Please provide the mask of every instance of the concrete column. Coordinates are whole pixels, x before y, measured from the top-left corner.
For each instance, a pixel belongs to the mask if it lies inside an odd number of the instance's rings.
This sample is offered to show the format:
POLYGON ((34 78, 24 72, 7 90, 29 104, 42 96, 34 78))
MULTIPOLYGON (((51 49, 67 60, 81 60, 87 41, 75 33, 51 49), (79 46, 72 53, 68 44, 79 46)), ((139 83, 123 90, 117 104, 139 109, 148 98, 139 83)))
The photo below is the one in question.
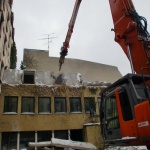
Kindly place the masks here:
POLYGON ((52 130, 52 138, 54 138, 54 130, 52 130))
POLYGON ((18 132, 17 135, 17 150, 19 150, 20 144, 20 132, 18 132))
MULTIPOLYGON (((38 137, 37 132, 37 130, 35 133, 35 143, 37 143, 37 137, 38 139, 37 135, 38 137)), ((36 150, 37 150, 36 146, 35 149, 36 150)))
MULTIPOLYGON (((54 138, 54 130, 52 130, 52 138, 54 138)), ((54 147, 52 147, 52 150, 54 150, 54 147)))
POLYGON ((54 97, 51 97, 51 112, 53 115, 55 111, 54 108, 54 97))
POLYGON ((38 114, 38 98, 39 97, 35 96, 35 114, 38 114))
POLYGON ((68 130, 68 140, 71 140, 71 137, 70 130, 68 130))

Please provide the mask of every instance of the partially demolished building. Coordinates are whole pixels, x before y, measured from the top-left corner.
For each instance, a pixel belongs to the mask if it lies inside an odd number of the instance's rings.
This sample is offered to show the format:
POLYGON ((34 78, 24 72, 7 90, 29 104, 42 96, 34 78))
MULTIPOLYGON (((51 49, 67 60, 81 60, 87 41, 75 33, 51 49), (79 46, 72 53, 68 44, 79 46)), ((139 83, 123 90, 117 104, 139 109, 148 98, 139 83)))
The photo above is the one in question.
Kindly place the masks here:
POLYGON ((101 90, 117 79, 121 77, 121 75, 117 68, 117 67, 94 63, 86 61, 70 59, 66 59, 67 64, 63 68, 64 73, 58 71, 58 58, 48 58, 48 51, 26 50, 24 53, 24 64, 26 69, 22 70, 13 70, 9 69, 5 70, 1 85, 0 106, 0 118, 1 122, 0 127, 0 146, 2 150, 14 149, 18 150, 37 149, 34 147, 29 147, 31 142, 35 143, 49 141, 54 138, 91 143, 99 149, 102 145, 102 139, 100 135, 100 127, 99 112, 100 98, 99 94, 101 90), (94 82, 86 82, 88 81, 96 81, 94 82), (84 74, 82 78, 81 74, 84 74), (105 81, 107 82, 100 82, 105 81))
POLYGON ((49 141, 53 138, 63 139, 67 139, 75 141, 82 141, 89 142, 93 144, 97 147, 101 147, 101 143, 99 117, 99 93, 108 83, 101 82, 91 83, 87 83, 82 79, 80 74, 63 73, 56 75, 48 71, 22 70, 6 70, 2 82, 2 92, 0 96, 0 120, 1 118, 0 130, 1 146, 3 150, 7 149, 28 149, 28 142, 34 142, 49 141))

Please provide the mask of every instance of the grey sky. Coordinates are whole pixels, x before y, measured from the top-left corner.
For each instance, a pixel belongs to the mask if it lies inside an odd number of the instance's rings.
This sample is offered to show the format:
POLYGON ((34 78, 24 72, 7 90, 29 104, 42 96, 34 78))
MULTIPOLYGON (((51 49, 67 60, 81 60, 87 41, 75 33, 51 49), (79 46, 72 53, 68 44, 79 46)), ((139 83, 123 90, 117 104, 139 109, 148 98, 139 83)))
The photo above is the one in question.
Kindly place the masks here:
MULTIPOLYGON (((113 26, 112 18, 110 10, 109 1, 107 0, 82 0, 75 26, 73 34, 70 42, 70 46, 67 58, 73 58, 91 61, 110 65, 117 66, 121 73, 124 75, 129 72, 131 72, 129 62, 126 57, 121 48, 114 40, 114 34, 111 30, 113 26)), ((49 55, 55 57, 59 57, 60 49, 64 41, 67 32, 68 26, 74 6, 75 0, 14 0, 13 5, 14 19, 15 35, 15 39, 18 52, 18 69, 19 69, 23 54, 23 49, 26 48, 48 50, 47 45, 43 45, 48 41, 38 40, 47 37, 42 34, 47 34, 56 33, 52 36, 57 36, 50 45, 49 55)), ((148 22, 148 29, 150 32, 150 25, 149 27, 150 19, 149 7, 150 5, 150 0, 133 0, 134 5, 138 13, 146 18, 148 22)))

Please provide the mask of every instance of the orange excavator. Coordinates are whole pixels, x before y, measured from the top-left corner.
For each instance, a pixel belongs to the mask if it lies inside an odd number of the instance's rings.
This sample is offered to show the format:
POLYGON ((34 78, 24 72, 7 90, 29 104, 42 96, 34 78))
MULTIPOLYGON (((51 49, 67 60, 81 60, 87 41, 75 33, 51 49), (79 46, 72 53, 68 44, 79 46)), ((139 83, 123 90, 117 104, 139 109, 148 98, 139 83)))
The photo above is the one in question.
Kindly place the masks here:
MULTIPOLYGON (((111 145, 124 145, 128 146, 135 145, 145 145, 150 149, 150 35, 147 30, 147 23, 146 19, 138 14, 135 9, 132 0, 109 0, 114 26, 112 30, 115 34, 115 40, 121 47, 124 52, 128 58, 130 62, 132 73, 126 75, 114 83, 109 86, 101 92, 100 118, 101 126, 101 133, 103 137, 105 143, 111 145)), ((73 29, 78 10, 81 2, 81 0, 76 0, 75 4, 66 39, 61 49, 60 55, 60 68, 63 63, 68 51, 69 43, 73 29)))

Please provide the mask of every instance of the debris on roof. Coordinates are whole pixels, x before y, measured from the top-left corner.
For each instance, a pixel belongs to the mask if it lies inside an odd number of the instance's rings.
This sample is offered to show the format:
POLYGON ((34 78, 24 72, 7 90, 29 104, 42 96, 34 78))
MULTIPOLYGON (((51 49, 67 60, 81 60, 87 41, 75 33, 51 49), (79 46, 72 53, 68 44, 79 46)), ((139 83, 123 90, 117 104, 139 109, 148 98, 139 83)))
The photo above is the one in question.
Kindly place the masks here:
POLYGON ((5 69, 4 75, 2 81, 2 83, 7 84, 24 84, 24 79, 26 74, 30 74, 30 71, 34 78, 34 84, 37 85, 58 85, 75 86, 107 86, 111 84, 112 83, 108 83, 105 81, 100 81, 88 82, 84 81, 84 79, 80 73, 64 73, 54 74, 53 72, 47 71, 32 70, 27 69, 23 70, 7 69, 6 71, 5 69))

